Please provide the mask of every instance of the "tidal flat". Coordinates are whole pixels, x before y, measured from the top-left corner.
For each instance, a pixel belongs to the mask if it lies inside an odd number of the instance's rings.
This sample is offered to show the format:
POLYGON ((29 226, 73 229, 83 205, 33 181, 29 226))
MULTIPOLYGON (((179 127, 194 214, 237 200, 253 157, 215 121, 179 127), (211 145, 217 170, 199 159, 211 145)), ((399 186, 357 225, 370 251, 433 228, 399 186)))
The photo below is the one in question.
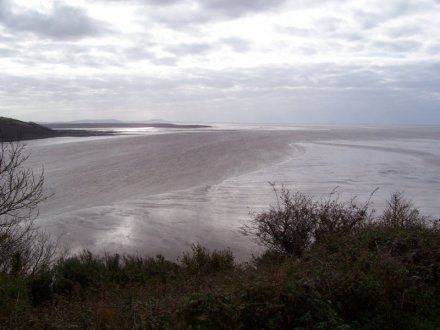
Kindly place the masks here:
POLYGON ((216 127, 209 129, 186 131, 179 130, 133 131, 126 135, 83 138, 56 138, 28 141, 26 150, 31 156, 28 164, 37 172, 44 168, 46 192, 53 195, 41 205, 37 224, 50 234, 61 235, 62 240, 73 252, 88 249, 94 252, 136 253, 140 255, 154 255, 160 253, 169 258, 176 258, 193 243, 199 243, 209 248, 221 248, 230 247, 238 259, 243 260, 258 252, 259 247, 247 236, 242 235, 240 227, 255 213, 275 204, 275 196, 268 181, 323 199, 333 191, 345 199, 356 196, 360 202, 368 200, 372 192, 378 188, 371 198, 374 208, 380 210, 391 192, 402 191, 423 213, 437 219, 440 215, 439 197, 440 191, 440 127, 379 128, 297 127, 216 127))

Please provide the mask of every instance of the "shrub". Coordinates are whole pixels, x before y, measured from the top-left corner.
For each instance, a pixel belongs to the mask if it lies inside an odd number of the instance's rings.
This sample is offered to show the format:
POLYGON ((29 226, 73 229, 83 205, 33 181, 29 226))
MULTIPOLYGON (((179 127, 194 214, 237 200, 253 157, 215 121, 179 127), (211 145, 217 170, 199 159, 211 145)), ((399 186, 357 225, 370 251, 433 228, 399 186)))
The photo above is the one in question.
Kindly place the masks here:
POLYGON ((236 328, 237 320, 236 309, 229 296, 223 296, 215 295, 211 293, 201 294, 195 295, 188 300, 180 312, 183 323, 185 329, 231 329, 236 328))
POLYGON ((14 314, 23 310, 28 307, 29 298, 25 279, 19 278, 6 274, 0 273, 0 309, 3 315, 14 314))
MULTIPOLYGON (((430 228, 394 228, 382 226, 370 226, 356 235, 336 235, 315 245, 299 262, 290 279, 293 283, 307 282, 317 290, 325 301, 331 301, 334 309, 341 318, 356 328, 375 329, 390 329, 394 328, 413 329, 418 321, 435 320, 440 310, 440 303, 436 297, 440 293, 439 268, 440 234, 430 228)), ((428 330, 436 327, 427 327, 428 330)))
POLYGON ((134 256, 121 256, 118 254, 97 256, 86 250, 79 254, 65 259, 60 260, 54 269, 54 290, 60 294, 71 294, 76 288, 81 289, 92 289, 108 287, 114 284, 130 284, 145 283, 153 278, 170 276, 178 271, 178 265, 170 261, 159 255, 154 258, 145 258, 134 256))
POLYGON ((179 271, 179 266, 175 263, 165 259, 162 255, 158 255, 154 258, 144 258, 137 256, 124 256, 122 259, 122 265, 121 270, 118 275, 118 280, 122 283, 126 282, 145 283, 154 278, 158 278, 165 279, 169 277, 173 277, 179 271))
POLYGON ((394 192, 391 196, 387 203, 382 215, 379 219, 380 222, 387 226, 394 227, 402 227, 417 226, 424 225, 426 221, 426 218, 420 215, 419 209, 413 206, 412 202, 404 198, 403 193, 401 192, 394 192))
POLYGON ((358 204, 354 198, 347 202, 342 202, 331 194, 327 200, 315 201, 309 196, 299 193, 291 194, 289 190, 282 187, 280 193, 274 188, 278 203, 276 207, 272 207, 268 210, 254 216, 249 223, 243 227, 244 233, 254 235, 258 242, 266 246, 271 250, 299 257, 315 242, 337 233, 355 233, 371 221, 371 214, 368 210, 369 202, 362 205, 358 204))
POLYGON ((199 244, 193 244, 191 247, 191 253, 184 253, 182 257, 179 260, 184 270, 189 273, 194 274, 207 274, 217 272, 223 270, 233 269, 235 265, 234 262, 234 257, 231 251, 228 249, 217 251, 219 250, 210 251, 203 247, 199 244))
POLYGON ((46 270, 48 271, 43 271, 36 274, 28 278, 28 288, 33 306, 38 306, 48 302, 52 301, 54 297, 53 282, 53 270, 46 270))
MULTIPOLYGON (((413 206, 411 202, 404 198, 401 192, 392 193, 382 214, 378 218, 373 218, 374 210, 370 210, 370 201, 360 205, 354 197, 347 202, 342 202, 333 193, 326 199, 316 201, 311 197, 298 192, 294 194, 282 186, 280 193, 274 188, 277 199, 277 206, 270 207, 268 211, 264 211, 256 215, 243 227, 244 233, 253 235, 259 243, 266 246, 269 250, 279 254, 284 254, 297 257, 301 257, 315 243, 326 239, 334 235, 357 234, 372 225, 382 227, 403 228, 424 227, 428 225, 426 217, 421 216, 419 210, 413 206)), ((434 222, 433 229, 438 228, 438 224, 434 222)))
POLYGON ((77 288, 82 288, 97 287, 102 284, 105 277, 106 276, 105 267, 102 261, 94 256, 90 251, 83 251, 81 254, 69 257, 65 259, 61 259, 54 268, 54 289, 56 293, 63 294, 70 294, 77 288))

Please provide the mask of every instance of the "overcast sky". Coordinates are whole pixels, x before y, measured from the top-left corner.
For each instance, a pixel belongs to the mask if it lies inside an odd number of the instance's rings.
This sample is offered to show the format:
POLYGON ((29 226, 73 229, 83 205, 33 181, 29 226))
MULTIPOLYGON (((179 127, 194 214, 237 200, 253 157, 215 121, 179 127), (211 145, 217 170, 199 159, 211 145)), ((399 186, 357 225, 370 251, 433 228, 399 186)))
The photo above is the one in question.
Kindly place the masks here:
POLYGON ((51 121, 89 119, 145 120, 159 118, 173 121, 202 122, 336 123, 397 124, 440 124, 440 0, 152 0, 71 0, 67 1, 33 0, 0 0, 0 115, 34 121, 51 121))

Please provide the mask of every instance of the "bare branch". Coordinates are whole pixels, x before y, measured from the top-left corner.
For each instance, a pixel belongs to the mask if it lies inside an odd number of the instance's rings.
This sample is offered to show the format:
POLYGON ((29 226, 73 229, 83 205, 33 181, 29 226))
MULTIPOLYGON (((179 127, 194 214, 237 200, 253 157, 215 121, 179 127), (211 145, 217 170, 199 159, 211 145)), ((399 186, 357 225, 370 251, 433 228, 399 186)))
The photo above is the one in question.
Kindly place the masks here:
POLYGON ((24 151, 24 145, 18 141, 11 143, 0 143, 0 272, 27 275, 32 274, 48 266, 57 252, 57 242, 52 242, 50 237, 40 232, 34 224, 34 221, 38 215, 38 205, 50 196, 43 192, 44 176, 44 169, 38 175, 24 166, 29 157, 24 151))

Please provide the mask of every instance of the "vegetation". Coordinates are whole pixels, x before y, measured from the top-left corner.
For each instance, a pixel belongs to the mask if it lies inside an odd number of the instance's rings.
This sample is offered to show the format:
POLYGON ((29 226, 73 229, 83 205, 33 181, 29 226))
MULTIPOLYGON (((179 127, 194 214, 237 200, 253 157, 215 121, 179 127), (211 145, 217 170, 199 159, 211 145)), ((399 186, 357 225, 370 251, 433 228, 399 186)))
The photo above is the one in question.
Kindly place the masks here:
MULTIPOLYGON (((298 192, 292 195, 288 190, 283 187, 280 193, 274 188, 277 199, 277 207, 271 207, 269 211, 258 214, 243 228, 245 233, 254 235, 258 241, 272 250, 284 254, 300 257, 313 245, 331 235, 350 233, 356 233, 370 223, 373 215, 369 211, 369 202, 362 205, 357 204, 355 198, 347 202, 342 202, 332 193, 327 200, 314 201, 311 197, 298 192)), ((399 194, 398 199, 402 199, 399 194)))
MULTIPOLYGON (((161 256, 152 257, 130 256, 118 254, 99 256, 84 250, 81 254, 48 259, 39 267, 17 267, 16 251, 1 245, 0 250, 5 264, 0 273, 0 328, 48 329, 335 329, 440 329, 440 230, 438 222, 430 222, 400 193, 393 194, 382 214, 374 218, 368 203, 359 205, 355 200, 342 202, 332 194, 328 199, 318 201, 299 193, 293 194, 283 188, 278 193, 278 204, 267 211, 255 215, 245 227, 245 232, 267 247, 266 252, 244 264, 236 264, 230 250, 210 251, 199 245, 194 245, 176 261, 170 261, 161 256)), ((44 195, 30 194, 38 197, 35 202, 18 209, 16 221, 25 221, 44 195)), ((25 171, 30 179, 31 191, 40 191, 39 179, 25 171)), ((6 186, 2 177, 0 196, 5 196, 6 186)), ((38 254, 30 258, 32 266, 39 259, 38 254)), ((14 218, 14 213, 5 218, 2 213, 1 220, 14 218)), ((17 155, 21 154, 21 149, 15 149, 17 155)))

